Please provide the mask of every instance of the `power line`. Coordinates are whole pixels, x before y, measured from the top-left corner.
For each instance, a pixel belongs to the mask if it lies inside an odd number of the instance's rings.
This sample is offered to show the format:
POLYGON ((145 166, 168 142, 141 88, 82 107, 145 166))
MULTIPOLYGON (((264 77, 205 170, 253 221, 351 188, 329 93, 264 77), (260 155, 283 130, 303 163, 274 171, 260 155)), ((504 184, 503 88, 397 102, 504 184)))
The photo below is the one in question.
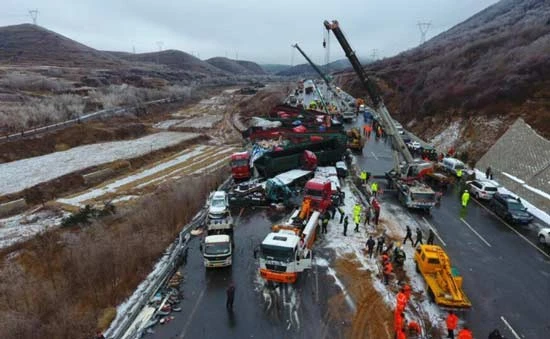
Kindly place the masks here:
POLYGON ((421 35, 420 44, 423 44, 426 40, 426 36, 431 24, 430 22, 418 22, 417 25, 419 29, 421 35))
POLYGON ((372 52, 371 57, 372 61, 376 60, 377 58, 377 49, 372 49, 372 52))
POLYGON ((32 9, 34 10, 29 10, 28 12, 33 22, 33 25, 37 25, 37 20, 39 11, 36 9, 32 9))

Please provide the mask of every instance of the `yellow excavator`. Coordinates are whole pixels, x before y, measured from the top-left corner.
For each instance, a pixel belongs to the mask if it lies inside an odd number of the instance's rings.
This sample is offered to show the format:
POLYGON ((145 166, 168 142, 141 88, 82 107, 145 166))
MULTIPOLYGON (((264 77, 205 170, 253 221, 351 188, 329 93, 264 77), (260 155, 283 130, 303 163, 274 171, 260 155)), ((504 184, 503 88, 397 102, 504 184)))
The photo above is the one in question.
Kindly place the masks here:
POLYGON ((434 245, 421 245, 416 248, 414 259, 417 271, 423 276, 428 286, 428 296, 434 300, 436 304, 444 307, 458 309, 471 308, 471 303, 462 288, 462 279, 457 269, 451 266, 450 260, 446 253, 440 246, 434 245))

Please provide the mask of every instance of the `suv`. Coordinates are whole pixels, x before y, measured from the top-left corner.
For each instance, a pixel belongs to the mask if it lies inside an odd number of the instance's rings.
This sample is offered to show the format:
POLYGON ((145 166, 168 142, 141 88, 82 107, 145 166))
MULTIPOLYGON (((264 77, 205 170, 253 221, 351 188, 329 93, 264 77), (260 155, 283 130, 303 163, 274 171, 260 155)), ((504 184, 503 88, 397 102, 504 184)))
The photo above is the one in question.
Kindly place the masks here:
POLYGON ((477 199, 481 199, 490 200, 497 192, 497 186, 493 183, 489 181, 483 180, 474 180, 470 181, 467 181, 466 184, 469 192, 477 199))
POLYGON ((543 244, 550 246, 550 228, 542 228, 538 233, 538 238, 540 243, 543 244))
POLYGON ((522 204, 520 199, 511 195, 507 194, 496 193, 491 200, 489 205, 492 210, 498 215, 507 221, 516 224, 528 224, 533 220, 533 216, 528 212, 526 207, 522 204))

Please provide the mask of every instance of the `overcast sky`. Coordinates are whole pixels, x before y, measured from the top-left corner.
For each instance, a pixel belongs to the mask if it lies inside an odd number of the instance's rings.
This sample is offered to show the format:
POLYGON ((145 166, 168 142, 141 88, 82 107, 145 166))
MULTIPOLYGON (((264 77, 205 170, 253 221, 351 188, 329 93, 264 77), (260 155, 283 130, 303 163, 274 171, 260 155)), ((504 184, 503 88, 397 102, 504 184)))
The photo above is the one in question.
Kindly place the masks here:
MULTIPOLYGON (((324 32, 323 21, 337 19, 351 44, 360 57, 370 56, 375 49, 377 57, 387 57, 417 45, 421 39, 417 22, 432 22, 427 34, 429 38, 457 24, 497 1, 492 0, 297 0, 75 0, 1 0, 0 26, 31 22, 28 9, 39 9, 37 24, 97 49, 133 52, 134 47, 137 53, 158 50, 158 42, 162 42, 162 49, 179 49, 204 59, 216 56, 224 56, 263 63, 304 63, 302 56, 292 52, 290 45, 297 41, 316 63, 324 63, 325 52, 322 46, 324 32)), ((345 57, 335 38, 331 36, 330 61, 345 57)))

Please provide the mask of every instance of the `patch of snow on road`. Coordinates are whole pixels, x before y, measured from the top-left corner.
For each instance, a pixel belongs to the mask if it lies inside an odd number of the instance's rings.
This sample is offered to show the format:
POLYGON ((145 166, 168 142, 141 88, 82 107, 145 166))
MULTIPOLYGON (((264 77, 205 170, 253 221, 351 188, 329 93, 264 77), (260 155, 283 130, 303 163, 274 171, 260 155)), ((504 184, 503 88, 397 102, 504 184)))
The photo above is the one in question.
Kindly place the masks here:
POLYGON ((161 132, 137 139, 131 140, 100 143, 76 147, 69 150, 21 160, 0 164, 0 195, 15 193, 43 182, 46 182, 70 173, 117 160, 133 158, 180 143, 198 136, 198 134, 192 133, 168 132, 161 132))
POLYGON ((522 180, 512 175, 505 172, 500 172, 504 175, 514 181, 521 184, 525 184, 525 181, 522 180))
POLYGON ((116 198, 111 201, 111 203, 116 203, 133 200, 139 198, 139 196, 135 195, 126 195, 128 196, 124 196, 116 198))
MULTIPOLYGON (((373 286, 379 293, 390 308, 394 308, 396 295, 384 284, 378 274, 380 269, 378 256, 369 257, 365 251, 366 247, 365 242, 371 234, 375 239, 382 234, 371 226, 363 227, 363 220, 360 224, 360 232, 354 232, 355 225, 352 219, 353 211, 353 206, 358 199, 346 183, 342 190, 345 194, 343 210, 350 220, 347 236, 343 236, 343 225, 339 224, 339 213, 337 212, 334 220, 329 220, 328 232, 324 240, 326 248, 333 249, 338 257, 344 257, 353 253, 362 268, 371 272, 373 286)), ((427 228, 416 221, 400 206, 381 201, 381 209, 380 224, 386 231, 386 246, 390 237, 398 242, 405 237, 405 226, 409 225, 413 231, 418 227, 422 229, 424 234, 428 232, 427 228)), ((409 321, 413 319, 422 323, 422 319, 428 319, 432 324, 428 327, 439 326, 445 314, 434 304, 422 297, 418 298, 413 295, 406 311, 406 316, 409 321)), ((423 294, 426 288, 423 278, 415 270, 414 259, 414 247, 405 244, 404 249, 407 257, 404 268, 410 280, 411 287, 416 294, 423 294)), ((335 277, 336 283, 346 294, 345 289, 340 281, 335 277)), ((333 268, 329 267, 328 274, 332 275, 333 268)), ((318 257, 316 263, 325 264, 318 257)), ((427 328, 424 323, 422 328, 427 328)), ((393 280, 392 284, 397 283, 393 280)))
POLYGON ((24 240, 28 239, 49 228, 59 226, 62 220, 67 214, 62 214, 49 210, 44 210, 29 214, 21 214, 7 218, 0 219, 0 249, 24 240))
POLYGON ((433 145, 440 149, 447 150, 454 146, 460 135, 462 130, 461 125, 461 120, 457 120, 452 122, 448 127, 439 134, 433 137, 430 141, 433 145))
POLYGON ((144 170, 132 175, 130 175, 121 179, 106 185, 83 194, 81 194, 71 198, 62 198, 57 200, 58 202, 80 207, 82 202, 102 196, 110 192, 116 192, 118 188, 129 183, 148 177, 187 160, 192 157, 201 153, 205 147, 205 146, 200 145, 190 152, 187 150, 180 153, 180 155, 168 161, 162 163, 154 167, 144 170))

